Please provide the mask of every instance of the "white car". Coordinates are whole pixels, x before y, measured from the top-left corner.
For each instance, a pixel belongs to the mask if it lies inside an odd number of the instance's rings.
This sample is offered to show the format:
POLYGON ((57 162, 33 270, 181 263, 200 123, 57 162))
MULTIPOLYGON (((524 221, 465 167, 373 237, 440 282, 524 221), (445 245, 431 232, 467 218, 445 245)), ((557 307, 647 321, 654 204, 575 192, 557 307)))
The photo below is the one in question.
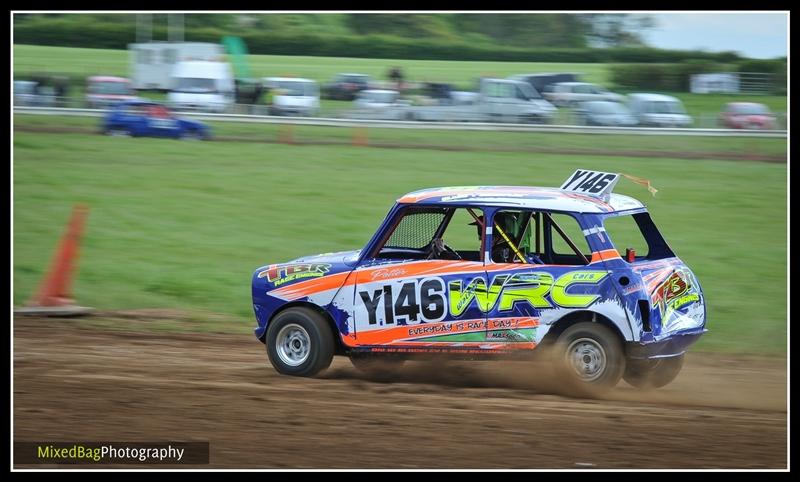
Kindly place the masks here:
POLYGON ((694 120, 689 116, 680 100, 674 97, 658 94, 636 93, 628 95, 628 106, 632 113, 637 119, 640 126, 660 127, 690 127, 694 120))
POLYGON ((407 109, 411 104, 409 100, 400 99, 399 92, 394 90, 382 89, 368 89, 358 93, 353 103, 355 110, 354 115, 359 118, 397 120, 402 120, 406 117, 407 109))
POLYGON ((591 101, 601 101, 624 102, 624 96, 614 93, 608 91, 602 87, 595 84, 580 82, 561 82, 547 86, 543 95, 548 100, 556 106, 574 106, 582 102, 591 101))
POLYGON ((263 79, 266 88, 274 91, 270 108, 270 115, 300 116, 309 117, 315 116, 319 113, 320 103, 320 91, 319 84, 313 80, 301 78, 272 77, 263 79))

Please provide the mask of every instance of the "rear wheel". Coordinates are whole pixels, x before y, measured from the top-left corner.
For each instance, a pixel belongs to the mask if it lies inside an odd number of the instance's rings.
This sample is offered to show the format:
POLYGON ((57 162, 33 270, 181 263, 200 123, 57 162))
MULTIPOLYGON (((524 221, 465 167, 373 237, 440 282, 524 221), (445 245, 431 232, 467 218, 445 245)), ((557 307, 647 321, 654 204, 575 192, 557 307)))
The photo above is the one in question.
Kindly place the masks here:
POLYGON ((566 329, 557 340, 554 351, 555 368, 559 382, 563 383, 563 389, 567 394, 583 396, 594 396, 611 389, 618 383, 625 370, 625 360, 621 340, 608 328, 595 322, 580 322, 566 329))
POLYGON ((636 388, 645 389, 655 389, 665 386, 673 381, 681 371, 684 359, 684 354, 675 357, 641 360, 628 360, 624 376, 625 381, 636 388))
POLYGON ((334 340, 332 330, 322 315, 309 308, 295 307, 280 313, 272 320, 267 331, 266 346, 268 357, 274 368, 280 373, 288 375, 310 377, 329 367, 334 354, 334 340))

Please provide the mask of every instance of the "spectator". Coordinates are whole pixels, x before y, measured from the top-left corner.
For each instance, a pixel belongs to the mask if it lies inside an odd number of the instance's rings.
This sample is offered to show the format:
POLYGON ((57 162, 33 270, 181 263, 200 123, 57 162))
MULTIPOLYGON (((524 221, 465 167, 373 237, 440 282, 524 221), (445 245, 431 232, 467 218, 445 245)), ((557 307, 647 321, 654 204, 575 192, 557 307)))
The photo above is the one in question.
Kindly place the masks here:
POLYGON ((402 92, 404 76, 401 67, 394 67, 389 70, 388 77, 391 81, 395 82, 397 91, 402 92))

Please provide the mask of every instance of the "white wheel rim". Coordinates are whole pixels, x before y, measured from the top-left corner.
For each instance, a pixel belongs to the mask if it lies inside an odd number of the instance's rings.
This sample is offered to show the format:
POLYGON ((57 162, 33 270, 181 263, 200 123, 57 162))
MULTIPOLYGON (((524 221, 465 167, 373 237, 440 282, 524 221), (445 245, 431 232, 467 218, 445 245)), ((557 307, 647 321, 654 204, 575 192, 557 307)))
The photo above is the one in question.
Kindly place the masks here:
POLYGON ((282 362, 293 367, 299 366, 307 360, 309 356, 311 346, 310 337, 307 331, 302 326, 292 323, 282 327, 276 338, 275 344, 277 353, 282 362))
POLYGON ((588 382, 594 381, 601 377, 605 371, 607 364, 607 358, 604 348, 596 341, 589 338, 581 338, 572 342, 566 351, 567 361, 569 365, 581 381, 588 382))

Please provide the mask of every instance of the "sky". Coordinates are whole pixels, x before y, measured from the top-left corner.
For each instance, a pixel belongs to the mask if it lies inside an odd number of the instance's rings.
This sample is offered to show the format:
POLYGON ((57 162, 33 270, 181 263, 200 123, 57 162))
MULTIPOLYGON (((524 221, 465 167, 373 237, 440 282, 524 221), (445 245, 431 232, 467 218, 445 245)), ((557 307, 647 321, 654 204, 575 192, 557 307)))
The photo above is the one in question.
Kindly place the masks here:
POLYGON ((656 27, 644 34, 644 39, 650 46, 667 49, 684 49, 691 50, 700 48, 710 51, 737 51, 747 57, 756 58, 771 58, 788 56, 788 13, 758 12, 736 13, 691 13, 647 13, 656 20, 656 27))

